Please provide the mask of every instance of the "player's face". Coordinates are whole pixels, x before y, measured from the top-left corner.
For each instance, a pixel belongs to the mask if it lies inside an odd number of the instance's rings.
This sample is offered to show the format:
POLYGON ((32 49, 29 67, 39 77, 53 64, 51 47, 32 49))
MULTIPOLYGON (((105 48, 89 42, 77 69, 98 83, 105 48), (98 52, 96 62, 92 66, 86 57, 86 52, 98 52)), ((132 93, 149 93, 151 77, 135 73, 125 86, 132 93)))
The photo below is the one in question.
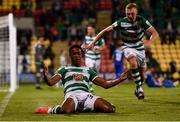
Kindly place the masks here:
POLYGON ((123 44, 124 43, 120 40, 118 41, 117 42, 117 46, 122 46, 123 44))
POLYGON ((130 9, 126 9, 126 16, 127 16, 129 21, 132 22, 134 22, 136 19, 137 13, 137 9, 136 8, 132 8, 130 9))
POLYGON ((82 58, 82 54, 81 49, 77 48, 73 48, 71 51, 70 55, 72 63, 72 65, 79 66, 81 66, 82 58))
POLYGON ((93 36, 95 33, 95 29, 94 28, 89 26, 88 28, 87 26, 87 33, 89 36, 93 36))

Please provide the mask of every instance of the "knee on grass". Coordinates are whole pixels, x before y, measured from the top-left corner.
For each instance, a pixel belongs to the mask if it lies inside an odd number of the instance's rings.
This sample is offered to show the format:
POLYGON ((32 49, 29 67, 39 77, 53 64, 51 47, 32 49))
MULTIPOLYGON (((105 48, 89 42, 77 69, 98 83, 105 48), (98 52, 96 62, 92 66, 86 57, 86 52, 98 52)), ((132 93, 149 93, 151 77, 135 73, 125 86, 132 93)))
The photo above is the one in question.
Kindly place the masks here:
POLYGON ((109 106, 106 106, 104 110, 104 112, 109 113, 114 113, 115 111, 115 106, 113 105, 109 106))

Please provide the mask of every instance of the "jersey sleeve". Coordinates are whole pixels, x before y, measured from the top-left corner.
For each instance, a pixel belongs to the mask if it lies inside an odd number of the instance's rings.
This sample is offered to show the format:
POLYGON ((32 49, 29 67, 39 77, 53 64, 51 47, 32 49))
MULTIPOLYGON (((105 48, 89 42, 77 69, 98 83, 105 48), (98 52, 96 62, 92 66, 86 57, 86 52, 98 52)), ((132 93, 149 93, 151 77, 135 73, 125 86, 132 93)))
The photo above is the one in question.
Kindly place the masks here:
POLYGON ((96 72, 90 68, 89 69, 88 74, 89 72, 90 76, 89 80, 92 81, 98 76, 96 72))
POLYGON ((103 45, 104 43, 105 45, 105 42, 103 38, 102 38, 97 42, 99 42, 99 46, 103 45))
POLYGON ((118 27, 119 26, 120 26, 121 21, 119 20, 117 21, 116 21, 111 25, 113 28, 114 29, 118 27))
POLYGON ((142 25, 144 28, 146 30, 151 27, 152 27, 151 23, 149 21, 142 17, 142 25))
POLYGON ((57 74, 61 76, 61 77, 64 76, 64 75, 66 71, 65 67, 61 67, 55 71, 55 74, 57 74))

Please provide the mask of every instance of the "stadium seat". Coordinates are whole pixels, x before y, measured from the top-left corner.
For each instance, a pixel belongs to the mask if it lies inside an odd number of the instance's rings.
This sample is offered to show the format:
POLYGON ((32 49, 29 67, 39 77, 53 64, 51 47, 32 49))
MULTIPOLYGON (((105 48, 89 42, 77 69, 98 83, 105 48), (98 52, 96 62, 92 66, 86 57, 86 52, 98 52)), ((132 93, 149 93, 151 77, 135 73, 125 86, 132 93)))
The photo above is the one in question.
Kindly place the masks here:
POLYGON ((157 44, 156 47, 157 51, 159 49, 163 49, 162 48, 161 44, 157 44))
POLYGON ((155 48, 151 48, 151 51, 153 54, 157 52, 155 48))
POLYGON ((167 61, 163 58, 159 59, 159 61, 160 64, 165 64, 166 62, 167 61))
POLYGON ((177 66, 177 70, 180 71, 180 64, 178 62, 177 66))
POLYGON ((157 53, 154 53, 153 56, 155 59, 158 59, 158 57, 157 53))
POLYGON ((110 65, 108 64, 113 64, 113 60, 109 59, 108 61, 107 59, 107 64, 110 65))
POLYGON ((161 41, 159 40, 157 40, 153 43, 156 44, 161 44, 161 41))
POLYGON ((179 56, 175 53, 173 53, 171 54, 172 58, 173 58, 177 59, 178 57, 179 56))
POLYGON ((165 54, 169 54, 170 52, 170 50, 168 49, 163 48, 163 53, 165 54))
POLYGON ((162 48, 165 50, 168 50, 169 48, 169 46, 165 44, 163 46, 162 44, 162 48))
POLYGON ((166 64, 160 64, 161 70, 163 71, 167 71, 168 67, 166 64))
POLYGON ((175 49, 175 45, 174 44, 170 44, 169 47, 171 49, 175 49))
POLYGON ((157 50, 157 54, 163 54, 163 50, 160 48, 158 49, 157 50))
POLYGON ((100 70, 101 73, 106 73, 107 69, 106 65, 101 65, 100 70))
POLYGON ((159 53, 158 56, 159 59, 164 59, 164 55, 161 53, 159 53))
POLYGON ((100 67, 107 64, 106 61, 107 60, 101 60, 100 67))
POLYGON ((80 0, 76 0, 75 2, 75 6, 78 8, 80 8, 81 4, 81 1, 80 0))
POLYGON ((109 64, 107 67, 107 72, 110 73, 114 73, 114 64, 109 64))
POLYGON ((170 57, 169 59, 165 59, 168 65, 172 60, 170 57))

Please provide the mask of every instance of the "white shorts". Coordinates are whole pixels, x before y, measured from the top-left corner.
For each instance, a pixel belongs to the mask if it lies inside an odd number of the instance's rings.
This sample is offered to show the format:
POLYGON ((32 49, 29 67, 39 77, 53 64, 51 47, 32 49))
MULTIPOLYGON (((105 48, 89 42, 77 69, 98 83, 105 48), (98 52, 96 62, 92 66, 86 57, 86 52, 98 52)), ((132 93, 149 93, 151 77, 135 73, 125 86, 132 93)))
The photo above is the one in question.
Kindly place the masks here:
POLYGON ((134 55, 136 57, 138 65, 139 65, 139 67, 145 68, 146 66, 146 60, 145 51, 144 50, 140 51, 137 50, 133 48, 129 48, 125 47, 127 48, 123 49, 124 54, 125 58, 127 58, 131 55, 134 55))
POLYGON ((72 98, 75 104, 75 111, 93 111, 94 109, 94 104, 97 99, 101 97, 94 95, 90 93, 83 92, 81 93, 70 93, 66 94, 65 99, 63 103, 65 102, 67 98, 72 98))
POLYGON ((85 62, 86 66, 92 68, 94 70, 95 69, 98 73, 100 69, 100 59, 98 60, 94 60, 89 58, 85 58, 85 62))

